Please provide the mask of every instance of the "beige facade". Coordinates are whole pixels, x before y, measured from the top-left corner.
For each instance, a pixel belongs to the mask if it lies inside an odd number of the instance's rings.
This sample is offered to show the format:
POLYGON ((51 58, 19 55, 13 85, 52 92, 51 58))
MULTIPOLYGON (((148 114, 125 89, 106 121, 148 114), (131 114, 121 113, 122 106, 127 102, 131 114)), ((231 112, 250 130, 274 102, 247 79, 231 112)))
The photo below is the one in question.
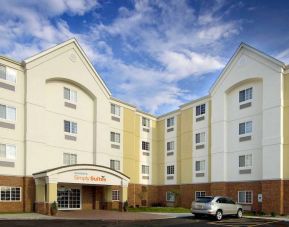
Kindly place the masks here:
MULTIPOLYGON (((134 106, 113 98, 110 92, 87 58, 77 41, 72 39, 21 62, 17 62, 0 56, 1 75, 0 80, 0 142, 1 146, 0 171, 5 183, 0 183, 0 191, 23 190, 19 198, 10 199, 1 198, 0 203, 11 202, 18 212, 20 208, 13 203, 36 203, 38 212, 47 213, 52 203, 57 200, 61 209, 112 208, 119 208, 126 199, 134 205, 178 202, 186 205, 198 195, 218 193, 229 194, 249 209, 254 209, 263 203, 263 210, 267 209, 266 201, 256 202, 256 196, 268 193, 263 183, 269 181, 285 181, 289 179, 288 157, 288 136, 289 93, 288 66, 281 62, 260 52, 245 44, 240 46, 210 91, 209 95, 181 106, 177 110, 158 117, 141 111, 134 106), (34 191, 29 194, 22 183, 8 183, 13 177, 26 179, 29 186, 34 179, 34 191), (177 190, 181 192, 180 202, 169 193, 177 190), (247 192, 250 196, 244 201, 242 192, 247 192), (225 188, 232 183, 233 192, 225 188), (249 185, 245 187, 240 182, 245 182, 249 185)), ((271 208, 279 212, 289 212, 289 208, 279 206, 271 208)), ((288 199, 284 194, 281 201, 288 199)), ((286 188, 280 188, 282 195, 286 188)))

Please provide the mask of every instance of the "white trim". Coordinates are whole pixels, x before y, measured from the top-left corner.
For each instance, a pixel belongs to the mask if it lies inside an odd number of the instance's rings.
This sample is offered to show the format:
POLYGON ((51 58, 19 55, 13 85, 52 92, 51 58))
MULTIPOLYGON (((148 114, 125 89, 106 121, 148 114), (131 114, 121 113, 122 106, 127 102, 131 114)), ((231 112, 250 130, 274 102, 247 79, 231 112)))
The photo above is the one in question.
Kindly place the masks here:
POLYGON ((253 190, 242 190, 237 192, 238 194, 238 203, 240 204, 253 204, 253 200, 254 202, 253 197, 253 190), (246 200, 246 192, 251 192, 251 201, 252 202, 248 203, 245 201, 244 203, 242 202, 240 202, 239 193, 240 192, 245 192, 245 200, 246 200))

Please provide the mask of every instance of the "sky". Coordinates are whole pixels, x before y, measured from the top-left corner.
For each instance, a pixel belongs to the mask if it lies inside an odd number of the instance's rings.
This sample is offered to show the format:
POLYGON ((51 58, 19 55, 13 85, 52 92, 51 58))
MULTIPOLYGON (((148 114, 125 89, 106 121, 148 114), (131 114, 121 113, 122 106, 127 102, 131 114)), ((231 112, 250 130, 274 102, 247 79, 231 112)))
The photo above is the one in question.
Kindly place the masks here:
POLYGON ((141 110, 158 115, 177 109, 180 105, 208 94, 210 88, 242 41, 284 62, 289 65, 289 1, 285 0, 241 0, 153 0, 41 0, 0 0, 0 55, 21 61, 41 51, 74 37, 79 42, 97 71, 105 82, 114 97, 134 105, 141 110))

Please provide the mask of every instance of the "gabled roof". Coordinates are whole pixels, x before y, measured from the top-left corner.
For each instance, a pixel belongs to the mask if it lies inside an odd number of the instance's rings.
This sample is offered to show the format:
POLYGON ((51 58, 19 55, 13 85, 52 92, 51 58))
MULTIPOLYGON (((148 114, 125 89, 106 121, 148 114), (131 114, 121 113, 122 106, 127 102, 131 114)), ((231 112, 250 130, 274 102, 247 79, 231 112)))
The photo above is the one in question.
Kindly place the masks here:
POLYGON ((242 49, 245 49, 256 54, 257 55, 273 63, 282 68, 283 68, 286 66, 284 62, 282 62, 275 58, 253 47, 243 42, 239 45, 239 46, 224 68, 218 78, 214 83, 210 89, 209 92, 211 94, 216 86, 219 82, 229 67, 236 58, 239 53, 242 49))
POLYGON ((105 83, 100 76, 96 71, 93 66, 92 64, 83 50, 75 38, 73 38, 66 41, 48 49, 41 52, 35 55, 24 60, 24 63, 27 64, 46 55, 63 47, 72 43, 76 46, 91 69, 99 80, 103 86, 108 95, 111 96, 111 93, 105 83))

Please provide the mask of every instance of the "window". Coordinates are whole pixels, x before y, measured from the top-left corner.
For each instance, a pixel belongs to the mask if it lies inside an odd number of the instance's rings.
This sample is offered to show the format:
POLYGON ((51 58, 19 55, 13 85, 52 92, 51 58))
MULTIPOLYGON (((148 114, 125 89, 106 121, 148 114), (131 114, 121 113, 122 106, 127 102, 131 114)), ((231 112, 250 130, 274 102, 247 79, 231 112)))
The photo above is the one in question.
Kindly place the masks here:
POLYGON ((77 134, 77 123, 69 121, 64 120, 64 131, 68 133, 70 133, 77 134))
POLYGON ((171 142, 167 142, 167 151, 175 150, 174 149, 174 141, 169 141, 171 142))
POLYGON ((142 174, 149 174, 149 166, 145 165, 142 165, 142 174))
POLYGON ((111 142, 120 143, 120 133, 111 132, 111 142))
POLYGON ((172 118, 168 118, 167 121, 167 127, 171 127, 174 126, 174 117, 170 117, 172 118))
POLYGON ((167 175, 170 175, 174 174, 174 165, 171 165, 167 166, 167 175))
POLYGON ((206 104, 204 104, 196 106, 196 116, 198 116, 204 114, 205 114, 206 110, 206 104))
POLYGON ((2 65, 0 65, 0 78, 4 80, 10 81, 11 82, 16 83, 16 76, 17 72, 14 70, 6 67, 2 65))
POLYGON ((115 104, 111 104, 111 114, 113 114, 119 116, 120 116, 120 106, 119 106, 115 104))
POLYGON ((142 150, 145 150, 149 151, 150 149, 150 143, 148 142, 142 141, 142 150))
POLYGON ((63 164, 66 165, 72 165, 77 164, 77 155, 75 154, 68 153, 64 153, 63 156, 63 164))
POLYGON ((0 201, 21 201, 21 188, 19 187, 12 187, 0 186, 0 201))
POLYGON ((252 167, 252 154, 248 154, 250 155, 245 155, 239 156, 239 167, 242 168, 247 168, 252 167))
POLYGON ((203 161, 196 161, 196 163, 195 170, 199 172, 200 171, 205 171, 205 160, 201 160, 203 161))
POLYGON ((254 88, 250 88, 243 90, 239 91, 239 102, 241 102, 252 99, 252 89, 254 88))
POLYGON ((205 143, 205 132, 201 132, 203 133, 198 133, 195 135, 196 143, 197 144, 201 143, 205 143))
POLYGON ((251 133, 252 131, 252 121, 247 121, 249 122, 244 122, 239 124, 239 135, 248 134, 246 133, 251 133))
POLYGON ((206 192, 204 191, 196 191, 195 194, 195 200, 200 197, 202 197, 206 196, 206 192))
POLYGON ((143 117, 142 118, 142 126, 146 127, 150 127, 150 119, 143 117))
POLYGON ((77 101, 77 92, 68 88, 64 87, 64 99, 69 100, 71 102, 76 103, 77 101))
POLYGON ((166 201, 171 202, 175 202, 175 193, 171 192, 166 192, 166 201))
POLYGON ((120 191, 118 190, 112 190, 112 201, 119 201, 120 199, 120 191))
POLYGON ((111 169, 118 170, 119 172, 120 168, 120 161, 118 160, 110 160, 110 167, 111 169))
POLYGON ((253 195, 252 191, 238 191, 238 203, 245 204, 252 204, 253 199, 253 195))
POLYGON ((4 105, 1 105, 0 103, 0 118, 5 120, 14 121, 16 120, 16 108, 4 105))
POLYGON ((14 160, 16 159, 16 145, 0 144, 0 158, 14 160))

